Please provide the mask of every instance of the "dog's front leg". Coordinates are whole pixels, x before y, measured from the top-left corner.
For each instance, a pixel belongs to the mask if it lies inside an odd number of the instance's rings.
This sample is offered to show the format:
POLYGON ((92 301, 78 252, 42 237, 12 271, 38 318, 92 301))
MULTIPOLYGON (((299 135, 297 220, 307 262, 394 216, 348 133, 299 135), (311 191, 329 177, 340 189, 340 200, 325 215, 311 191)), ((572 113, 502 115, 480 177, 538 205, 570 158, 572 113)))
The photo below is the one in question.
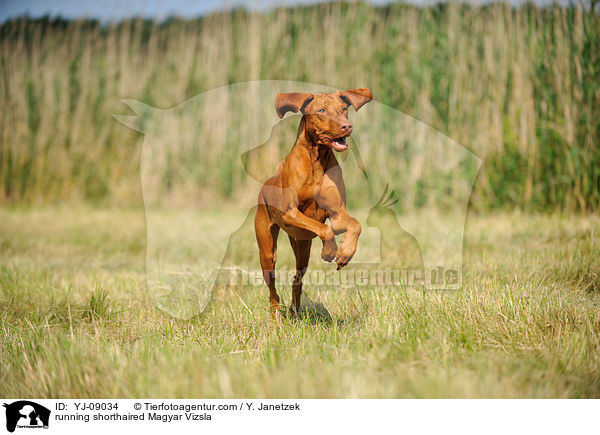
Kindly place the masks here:
POLYGON ((322 257, 325 261, 332 262, 338 250, 334 232, 329 226, 306 216, 294 206, 289 208, 281 217, 286 225, 292 226, 310 231, 317 235, 321 239, 323 243, 322 257))
POLYGON ((325 224, 309 217, 303 214, 298 208, 299 203, 298 198, 298 193, 304 185, 310 173, 309 170, 301 171, 286 171, 285 165, 281 175, 287 180, 287 185, 281 191, 281 202, 282 220, 286 225, 310 231, 319 237, 323 243, 323 247, 321 256, 326 261, 330 262, 334 260, 338 248, 332 228, 325 224))
POLYGON ((341 244, 335 255, 335 260, 338 266, 338 270, 347 265, 355 253, 357 248, 357 244, 361 231, 361 225, 357 220, 348 214, 344 207, 340 211, 331 213, 330 218, 332 228, 335 234, 340 234, 345 232, 345 234, 341 244))

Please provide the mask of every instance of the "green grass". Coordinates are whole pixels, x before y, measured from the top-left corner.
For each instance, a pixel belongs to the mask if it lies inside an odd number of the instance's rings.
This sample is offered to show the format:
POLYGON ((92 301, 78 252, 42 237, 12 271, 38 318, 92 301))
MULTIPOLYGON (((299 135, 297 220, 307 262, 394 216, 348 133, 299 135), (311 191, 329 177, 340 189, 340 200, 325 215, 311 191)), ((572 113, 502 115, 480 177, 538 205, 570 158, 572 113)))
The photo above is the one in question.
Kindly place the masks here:
MULTIPOLYGON (((170 318, 155 309, 145 288, 145 222, 143 210, 74 208, 0 209, 0 397, 407 397, 490 397, 519 398, 600 397, 600 219, 596 216, 502 214, 469 216, 466 233, 464 286, 456 291, 305 289, 309 299, 327 307, 333 322, 306 319, 277 326, 270 319, 264 286, 218 292, 205 314, 188 322, 170 318)), ((281 237, 282 265, 287 261, 287 240, 281 237)), ((289 291, 283 290, 283 299, 289 302, 289 291)))

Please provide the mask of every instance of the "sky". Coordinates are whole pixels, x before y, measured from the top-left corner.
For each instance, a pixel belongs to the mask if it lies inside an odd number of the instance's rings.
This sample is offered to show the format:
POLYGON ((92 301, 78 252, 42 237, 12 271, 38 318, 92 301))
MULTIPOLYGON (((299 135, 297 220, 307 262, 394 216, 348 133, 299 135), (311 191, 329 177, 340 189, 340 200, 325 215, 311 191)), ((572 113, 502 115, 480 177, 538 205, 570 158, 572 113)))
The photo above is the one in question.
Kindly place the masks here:
MULTIPOLYGON (((0 0, 0 23, 17 16, 28 15, 33 18, 47 15, 68 18, 94 18, 104 21, 115 21, 134 16, 150 18, 160 21, 170 16, 194 17, 218 10, 239 6, 244 6, 249 9, 257 9, 262 10, 285 5, 289 6, 317 3, 321 0, 228 0, 224 1, 212 0, 177 0, 173 1, 163 0, 131 0, 127 1, 113 0, 0 0)), ((420 5, 435 4, 438 0, 407 0, 411 3, 420 5)), ((390 0, 366 0, 372 4, 387 4, 390 0)), ((538 4, 549 4, 552 0, 534 0, 538 4)), ((471 3, 482 3, 490 0, 467 0, 471 3)), ((510 0, 510 4, 519 4, 524 0, 510 0)))

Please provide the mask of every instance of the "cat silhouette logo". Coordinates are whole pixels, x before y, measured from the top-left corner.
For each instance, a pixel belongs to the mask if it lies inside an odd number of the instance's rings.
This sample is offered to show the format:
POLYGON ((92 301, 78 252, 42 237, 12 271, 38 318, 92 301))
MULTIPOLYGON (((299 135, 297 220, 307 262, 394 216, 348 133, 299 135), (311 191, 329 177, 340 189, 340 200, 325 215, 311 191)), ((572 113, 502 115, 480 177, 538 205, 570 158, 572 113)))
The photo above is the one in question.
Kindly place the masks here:
POLYGON ((48 429, 51 411, 43 406, 31 401, 22 400, 7 404, 2 404, 6 409, 6 427, 9 432, 14 432, 16 428, 41 428, 48 429))

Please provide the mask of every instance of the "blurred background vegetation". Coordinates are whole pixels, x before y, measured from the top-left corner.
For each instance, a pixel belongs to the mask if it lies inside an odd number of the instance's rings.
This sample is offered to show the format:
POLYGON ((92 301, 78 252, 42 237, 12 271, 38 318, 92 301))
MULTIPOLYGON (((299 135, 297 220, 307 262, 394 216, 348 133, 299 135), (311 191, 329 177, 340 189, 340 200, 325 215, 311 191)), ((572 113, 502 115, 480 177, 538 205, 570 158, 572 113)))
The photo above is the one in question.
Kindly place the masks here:
MULTIPOLYGON (((449 3, 426 7, 395 4, 378 7, 360 3, 328 3, 304 7, 282 8, 262 13, 237 10, 210 14, 194 20, 171 19, 161 23, 137 18, 107 25, 94 20, 16 19, 0 24, 0 202, 7 204, 35 204, 62 201, 85 201, 115 205, 132 205, 141 203, 139 165, 143 136, 121 125, 110 115, 126 111, 119 99, 132 98, 167 109, 214 87, 250 80, 297 80, 341 88, 370 87, 377 100, 423 121, 484 158, 472 198, 472 207, 481 210, 513 207, 530 210, 598 211, 600 200, 600 15, 578 6, 541 8, 530 4, 514 7, 498 3, 479 7, 449 3)), ((236 153, 224 152, 218 164, 207 164, 203 171, 228 174, 236 153)), ((197 189, 214 189, 235 200, 236 190, 212 185, 197 189)), ((381 147, 379 153, 392 152, 381 147)))

